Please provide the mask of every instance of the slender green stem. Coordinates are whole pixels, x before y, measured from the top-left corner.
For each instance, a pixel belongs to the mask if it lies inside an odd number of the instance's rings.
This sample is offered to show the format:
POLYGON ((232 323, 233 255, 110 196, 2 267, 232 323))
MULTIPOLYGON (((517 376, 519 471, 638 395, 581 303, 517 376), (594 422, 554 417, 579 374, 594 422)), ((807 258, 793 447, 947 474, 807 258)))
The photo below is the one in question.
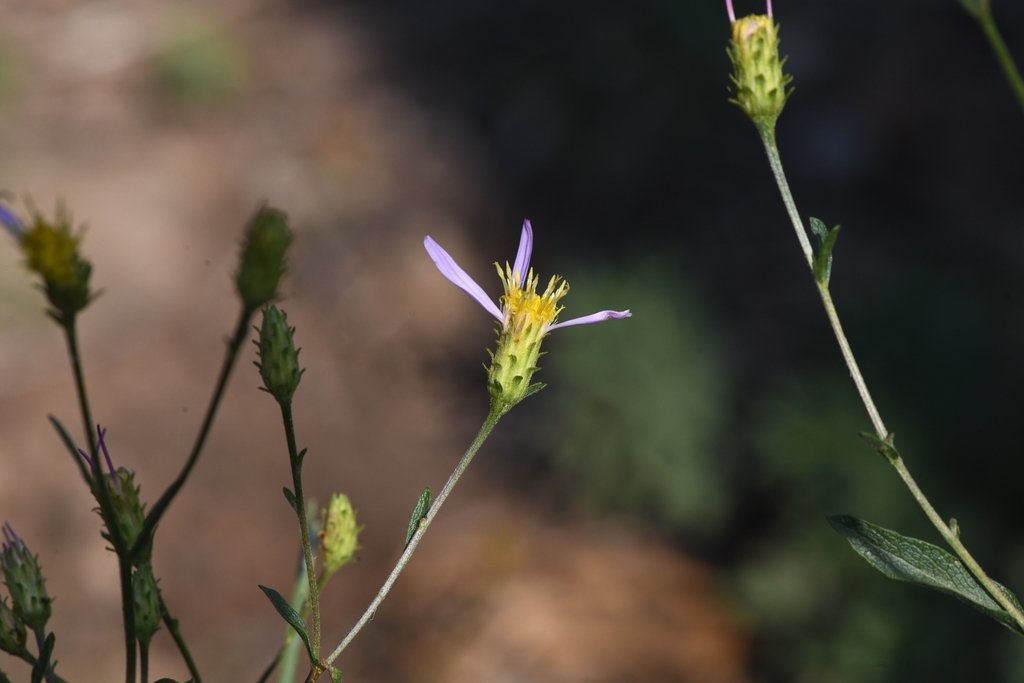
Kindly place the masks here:
POLYGON ((1009 84, 1022 108, 1024 108, 1024 80, 998 29, 991 10, 990 2, 985 1, 978 3, 977 11, 970 12, 978 22, 984 33, 1000 65, 1009 84))
POLYGON ((210 403, 190 454, 180 473, 157 501, 147 516, 132 552, 137 552, 151 542, 157 525, 171 503, 183 486, 195 465, 203 448, 241 347, 249 331, 250 323, 255 311, 244 306, 233 335, 229 342, 221 370, 210 403))
POLYGON ((144 643, 140 643, 139 649, 140 651, 139 657, 140 661, 140 679, 141 683, 148 683, 149 665, 149 642, 144 643))
POLYGON ((447 498, 497 423, 510 407, 506 405, 493 405, 475 438, 457 465, 425 516, 389 575, 375 597, 356 624, 326 659, 327 664, 332 664, 371 619, 379 606, 387 596, 398 577, 405 568, 426 532, 447 498))
MULTIPOLYGON (((962 543, 959 537, 937 512, 915 481, 902 458, 898 456, 890 460, 904 484, 935 528, 968 569, 996 602, 1024 629, 1024 614, 984 571, 962 543)), ((824 308, 850 374, 879 439, 888 440, 889 433, 872 398, 842 327, 836 307, 827 286, 815 278, 824 308)), ((813 277, 814 273, 814 258, 807 233, 795 204, 783 169, 775 138, 774 127, 762 123, 758 127, 777 185, 813 277)))
POLYGON ((126 655, 126 683, 134 683, 136 674, 136 655, 134 601, 131 583, 131 572, 130 551, 120 533, 109 491, 105 483, 99 456, 98 443, 85 384, 77 335, 76 317, 62 319, 61 326, 64 330, 89 452, 92 479, 91 485, 100 509, 101 515, 107 526, 108 536, 118 559, 119 579, 121 594, 124 638, 126 655))
MULTIPOLYGON (((45 647, 46 637, 45 630, 41 628, 35 628, 33 630, 37 645, 38 652, 42 653, 45 647)), ((45 680, 49 683, 56 683, 56 677, 53 668, 52 652, 46 665, 44 673, 45 680)))
POLYGON ((184 639, 180 631, 179 622, 170 614, 162 595, 159 595, 160 606, 162 619, 167 628, 169 633, 174 641, 194 683, 202 683, 202 678, 184 639))
POLYGON ((304 453, 300 454, 297 449, 291 405, 290 401, 279 401, 285 430, 293 481, 296 513, 299 520, 301 540, 308 585, 312 625, 312 648, 315 661, 320 659, 320 618, 318 586, 309 531, 309 527, 302 484, 301 470, 304 453))

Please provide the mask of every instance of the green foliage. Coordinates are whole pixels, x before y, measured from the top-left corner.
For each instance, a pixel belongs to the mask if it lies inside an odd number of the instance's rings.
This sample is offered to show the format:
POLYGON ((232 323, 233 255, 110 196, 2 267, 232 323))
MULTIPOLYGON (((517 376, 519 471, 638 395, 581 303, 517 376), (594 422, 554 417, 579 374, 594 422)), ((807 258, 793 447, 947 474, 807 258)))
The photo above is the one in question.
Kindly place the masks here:
MULTIPOLYGON (((906 536, 850 516, 835 515, 827 517, 831 526, 846 539, 857 553, 887 577, 920 585, 953 595, 1015 631, 1022 632, 1011 615, 993 600, 959 560, 948 552, 930 543, 906 536)), ((1018 599, 1005 587, 1000 588, 1018 606, 1018 599)))
POLYGON ((841 227, 837 225, 830 229, 818 218, 810 217, 809 221, 812 232, 819 241, 819 247, 814 259, 814 272, 816 280, 825 287, 829 285, 832 263, 832 252, 841 227))
POLYGON ((311 643, 310 642, 305 623, 302 618, 298 613, 279 592, 271 588, 259 584, 259 589, 263 591, 277 611, 284 619, 298 634, 305 645, 311 662, 315 660, 311 643))
POLYGON ((404 546, 407 547, 416 531, 418 530, 420 523, 426 515, 430 507, 432 496, 430 488, 425 488, 421 493, 411 515, 407 531, 404 542, 404 546))
POLYGON ((556 466, 574 491, 599 508, 642 517, 672 529, 706 537, 714 534, 734 503, 725 479, 721 453, 716 450, 729 385, 714 333, 691 298, 676 284, 677 277, 663 264, 640 262, 615 277, 572 270, 572 312, 631 304, 635 316, 625 324, 603 326, 581 333, 570 328, 547 340, 558 361, 550 363, 551 385, 568 398, 556 402, 552 438, 556 466))

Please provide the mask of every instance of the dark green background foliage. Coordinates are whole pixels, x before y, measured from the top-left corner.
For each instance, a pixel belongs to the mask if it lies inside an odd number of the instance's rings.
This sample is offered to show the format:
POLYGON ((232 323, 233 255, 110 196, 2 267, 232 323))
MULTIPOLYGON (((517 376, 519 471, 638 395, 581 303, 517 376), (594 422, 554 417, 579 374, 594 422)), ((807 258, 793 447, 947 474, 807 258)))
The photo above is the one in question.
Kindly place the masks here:
MULTIPOLYGON (((632 307, 633 320, 588 331, 560 330, 550 342, 542 379, 553 387, 535 400, 553 417, 548 437, 527 445, 553 482, 596 509, 658 527, 719 568, 757 636, 757 673, 778 681, 1010 680, 1024 673, 1022 647, 1005 629, 949 598, 888 581, 866 566, 828 526, 824 515, 843 511, 938 542, 888 467, 856 434, 870 426, 849 384, 749 121, 726 102, 728 24, 719 2, 526 2, 488 6, 449 0, 438 3, 361 3, 361 12, 390 48, 394 79, 477 136, 487 155, 494 199, 480 225, 506 227, 480 234, 481 250, 496 254, 509 250, 509 232, 525 214, 537 227, 537 264, 545 273, 556 266, 573 284, 569 315, 606 307, 632 307)), ((1019 276, 1024 250, 1019 188, 1024 186, 1024 119, 975 25, 955 2, 805 2, 775 3, 796 92, 779 122, 779 143, 802 210, 844 227, 835 254, 831 285, 863 368, 906 459, 943 513, 957 515, 969 544, 1003 583, 1024 587, 1017 485, 1020 473, 1024 288, 1019 276)), ((994 0, 996 14, 1017 59, 1024 59, 1024 5, 994 0)), ((740 3, 739 13, 761 11, 760 4, 740 3)))

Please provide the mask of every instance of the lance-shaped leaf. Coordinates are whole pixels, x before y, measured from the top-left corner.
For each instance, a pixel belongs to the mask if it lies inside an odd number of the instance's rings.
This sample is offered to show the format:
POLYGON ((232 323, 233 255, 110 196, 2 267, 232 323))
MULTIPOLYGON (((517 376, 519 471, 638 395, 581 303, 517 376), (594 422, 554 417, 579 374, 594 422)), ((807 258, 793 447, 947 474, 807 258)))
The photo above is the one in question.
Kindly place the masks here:
POLYGON ((315 661, 312 647, 310 643, 305 624, 302 618, 283 596, 274 589, 259 585, 259 589, 264 592, 278 612, 294 630, 298 633, 306 647, 308 655, 311 662, 315 661))
MULTIPOLYGON (((837 532, 844 536, 856 552, 887 577, 920 585, 952 595, 981 611, 1019 634, 1024 635, 1023 631, 1010 614, 999 605, 974 578, 960 560, 948 552, 930 543, 900 534, 848 515, 833 515, 826 518, 837 532)), ((1015 605, 1021 606, 1016 597, 1002 585, 996 584, 1015 605)))
POLYGON ((830 229, 818 218, 810 217, 809 222, 812 233, 818 238, 820 244, 814 259, 814 275, 820 284, 827 287, 830 279, 832 262, 832 252, 840 230, 838 225, 830 229))
POLYGON ((419 527, 421 522, 429 510, 431 502, 432 495, 429 488, 425 488, 419 497, 411 515, 404 543, 404 547, 408 547, 409 544, 419 527))

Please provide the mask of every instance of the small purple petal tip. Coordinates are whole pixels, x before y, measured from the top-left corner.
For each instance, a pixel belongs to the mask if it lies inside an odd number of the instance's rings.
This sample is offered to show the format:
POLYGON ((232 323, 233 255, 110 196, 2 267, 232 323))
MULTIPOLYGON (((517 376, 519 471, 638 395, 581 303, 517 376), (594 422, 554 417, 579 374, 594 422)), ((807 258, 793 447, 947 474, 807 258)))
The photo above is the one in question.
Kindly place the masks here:
POLYGON ((518 284, 525 282, 528 273, 532 253, 533 241, 532 223, 528 219, 523 222, 520 242, 513 268, 513 275, 518 277, 518 284))
POLYGON ((550 325, 547 329, 549 332, 556 329, 571 326, 593 324, 613 319, 621 319, 631 317, 631 310, 619 311, 605 310, 590 315, 572 319, 550 325))
POLYGON ((725 0, 726 7, 730 23, 735 23, 736 19, 734 10, 732 0, 725 0))
POLYGON ((452 258, 435 240, 428 236, 424 240, 424 247, 442 275, 473 298, 486 310, 498 320, 503 322, 504 316, 498 307, 484 291, 452 258))
POLYGON ((15 238, 20 240, 24 235, 25 229, 22 223, 13 212, 0 202, 0 222, 15 238))

